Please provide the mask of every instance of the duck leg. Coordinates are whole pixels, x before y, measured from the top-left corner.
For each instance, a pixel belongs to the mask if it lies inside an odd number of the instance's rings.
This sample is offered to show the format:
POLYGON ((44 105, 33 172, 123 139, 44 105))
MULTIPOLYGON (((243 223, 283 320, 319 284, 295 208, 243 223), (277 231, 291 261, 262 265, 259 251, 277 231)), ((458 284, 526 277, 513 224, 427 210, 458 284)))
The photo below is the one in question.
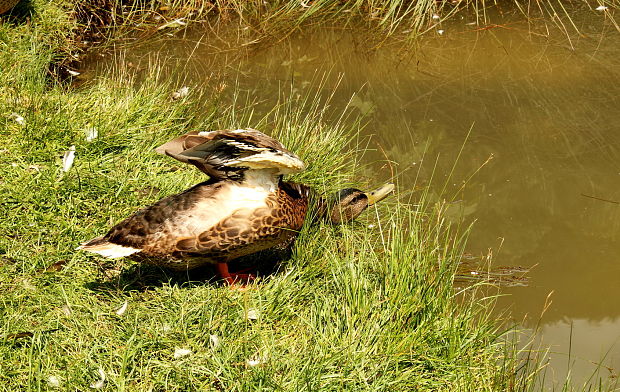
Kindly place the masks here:
POLYGON ((246 283, 255 279, 255 276, 251 274, 241 273, 230 273, 228 268, 228 264, 225 262, 218 262, 216 265, 216 271, 219 276, 227 282, 230 286, 234 286, 235 283, 242 282, 246 283))

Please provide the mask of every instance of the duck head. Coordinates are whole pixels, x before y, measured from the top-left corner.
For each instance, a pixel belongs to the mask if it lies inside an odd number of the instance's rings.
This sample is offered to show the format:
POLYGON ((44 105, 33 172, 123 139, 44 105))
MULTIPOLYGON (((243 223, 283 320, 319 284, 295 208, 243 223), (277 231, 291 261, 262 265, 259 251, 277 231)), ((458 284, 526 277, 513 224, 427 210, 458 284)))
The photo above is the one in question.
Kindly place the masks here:
POLYGON ((394 184, 388 183, 373 191, 369 192, 365 192, 355 188, 347 188, 339 191, 328 200, 325 218, 333 224, 339 224, 349 222, 356 218, 370 206, 382 200, 390 194, 395 189, 394 184))

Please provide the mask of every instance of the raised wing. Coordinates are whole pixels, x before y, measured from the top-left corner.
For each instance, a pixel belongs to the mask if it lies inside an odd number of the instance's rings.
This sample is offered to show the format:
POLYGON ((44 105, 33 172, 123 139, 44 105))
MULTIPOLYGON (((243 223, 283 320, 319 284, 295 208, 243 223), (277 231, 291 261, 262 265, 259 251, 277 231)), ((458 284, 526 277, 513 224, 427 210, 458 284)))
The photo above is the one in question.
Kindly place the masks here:
POLYGON ((227 130, 203 132, 191 132, 170 141, 157 148, 156 152, 170 156, 182 162, 191 164, 210 176, 217 178, 235 178, 240 176, 242 171, 256 169, 277 169, 277 174, 288 174, 301 171, 305 168, 304 163, 294 154, 289 151, 278 141, 256 130, 250 129, 239 129, 237 130, 227 130))

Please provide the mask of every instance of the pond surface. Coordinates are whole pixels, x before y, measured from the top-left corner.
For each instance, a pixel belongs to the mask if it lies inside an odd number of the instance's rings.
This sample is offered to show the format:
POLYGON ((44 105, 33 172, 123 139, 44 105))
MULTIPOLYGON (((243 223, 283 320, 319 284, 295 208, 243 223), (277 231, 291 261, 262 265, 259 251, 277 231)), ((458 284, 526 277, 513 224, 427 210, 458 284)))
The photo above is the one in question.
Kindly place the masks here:
MULTIPOLYGON (((321 82, 325 96, 333 95, 329 104, 336 108, 352 107, 368 121, 364 133, 371 135, 369 160, 389 160, 398 173, 401 192, 430 185, 437 198, 447 182, 443 197, 449 200, 448 218, 474 223, 467 250, 476 259, 492 254, 494 266, 532 267, 527 286, 503 288, 497 310, 509 309, 516 322, 540 332, 544 343, 551 346, 549 379, 563 381, 569 364, 575 382, 584 382, 604 357, 600 376, 612 378, 620 373, 620 60, 620 35, 599 11, 582 10, 575 13, 574 22, 582 33, 565 35, 549 23, 505 16, 491 24, 474 25, 464 16, 437 27, 412 48, 394 38, 382 43, 362 32, 325 28, 308 30, 275 43, 257 45, 249 28, 240 32, 201 26, 182 32, 161 30, 157 35, 83 64, 88 71, 103 75, 119 68, 145 69, 154 62, 165 65, 163 70, 192 88, 241 90, 267 110, 284 94, 305 94, 321 82)), ((376 167, 377 184, 391 176, 390 164, 376 167)))

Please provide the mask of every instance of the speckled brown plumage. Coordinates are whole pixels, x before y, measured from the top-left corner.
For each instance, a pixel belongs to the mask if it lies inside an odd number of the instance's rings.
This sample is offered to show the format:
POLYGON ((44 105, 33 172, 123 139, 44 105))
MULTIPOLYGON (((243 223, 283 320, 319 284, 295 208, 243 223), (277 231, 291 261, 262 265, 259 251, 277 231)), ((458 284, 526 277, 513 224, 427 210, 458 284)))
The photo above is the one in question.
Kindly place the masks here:
POLYGON ((20 0, 0 0, 0 14, 2 14, 8 11, 14 7, 19 1, 20 0))
MULTIPOLYGON (((179 240, 175 246, 175 250, 171 252, 174 258, 190 263, 195 263, 199 264, 231 261, 242 256, 255 253, 285 243, 291 243, 302 226, 308 209, 308 200, 307 195, 309 188, 303 185, 282 182, 274 194, 266 200, 267 207, 247 212, 243 211, 234 213, 211 228, 194 237, 179 240)), ((182 268, 188 268, 182 263, 182 268)))
POLYGON ((181 228, 187 215, 191 213, 199 200, 212 197, 226 185, 222 182, 212 180, 197 185, 181 193, 163 199, 153 205, 143 209, 114 226, 104 237, 96 239, 85 245, 103 241, 129 247, 141 249, 139 253, 129 256, 134 260, 180 270, 189 269, 208 263, 225 262, 282 244, 291 244, 304 222, 308 208, 309 186, 285 182, 281 182, 276 191, 267 198, 265 207, 253 210, 241 209, 233 212, 211 227, 192 236, 183 236, 181 228))

